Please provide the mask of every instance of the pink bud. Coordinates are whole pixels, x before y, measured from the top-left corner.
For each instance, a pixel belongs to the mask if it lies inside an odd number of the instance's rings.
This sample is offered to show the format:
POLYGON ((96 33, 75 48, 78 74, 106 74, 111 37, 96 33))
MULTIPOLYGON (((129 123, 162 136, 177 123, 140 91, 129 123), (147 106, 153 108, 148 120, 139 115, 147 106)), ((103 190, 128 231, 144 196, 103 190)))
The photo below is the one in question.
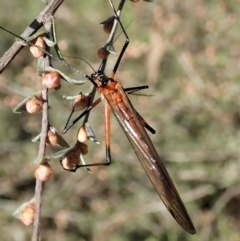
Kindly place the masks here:
POLYGON ((87 107, 89 102, 89 98, 90 98, 88 94, 86 95, 80 94, 82 95, 80 95, 74 100, 74 104, 75 110, 81 110, 87 107))
POLYGON ((50 129, 47 134, 47 137, 46 144, 51 147, 56 147, 56 146, 58 143, 58 135, 52 131, 50 129))
POLYGON ((35 97, 28 99, 26 103, 26 110, 31 114, 37 113, 41 111, 43 106, 43 101, 42 97, 37 98, 35 97))
POLYGON ((31 225, 34 221, 35 209, 35 204, 31 203, 33 204, 31 204, 25 207, 22 211, 20 215, 20 218, 21 222, 27 226, 31 225))
POLYGON ((49 179, 52 174, 52 170, 50 165, 46 162, 47 163, 40 164, 35 171, 35 178, 43 182, 49 179))
POLYGON ((44 49, 45 51, 46 47, 46 44, 42 36, 39 36, 34 40, 31 42, 36 45, 36 46, 30 46, 30 51, 34 57, 38 58, 44 55, 46 53, 42 50, 43 49, 44 49), (41 47, 39 48, 37 46, 38 46, 41 47), (42 49, 41 49, 40 48, 43 48, 42 49))
POLYGON ((75 165, 78 165, 80 162, 80 149, 78 148, 76 148, 74 149, 65 156, 61 161, 61 163, 64 169, 70 170, 75 168, 75 165))
POLYGON ((105 47, 101 47, 100 50, 99 48, 97 54, 100 59, 106 59, 108 57, 109 53, 105 47))
POLYGON ((60 86, 60 74, 57 72, 50 72, 46 74, 45 74, 42 79, 42 84, 47 88, 59 88, 60 86))
POLYGON ((89 138, 88 137, 85 129, 83 125, 82 127, 80 127, 78 131, 77 138, 80 143, 82 143, 86 142, 89 138))

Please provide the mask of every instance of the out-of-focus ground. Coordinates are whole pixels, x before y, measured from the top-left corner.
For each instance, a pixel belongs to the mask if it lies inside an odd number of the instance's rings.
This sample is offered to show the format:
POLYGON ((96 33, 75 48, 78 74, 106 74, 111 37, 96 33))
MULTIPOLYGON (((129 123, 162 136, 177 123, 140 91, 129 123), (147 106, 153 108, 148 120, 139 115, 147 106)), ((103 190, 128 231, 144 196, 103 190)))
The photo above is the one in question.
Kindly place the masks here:
MULTIPOLYGON (((141 91, 143 95, 130 97, 136 109, 158 133, 150 137, 163 160, 182 198, 197 229, 197 234, 192 236, 183 231, 169 214, 156 193, 114 117, 112 121, 111 147, 113 163, 108 167, 92 168, 92 176, 83 169, 75 173, 64 172, 56 159, 50 162, 53 169, 53 176, 45 185, 43 200, 43 215, 41 228, 42 240, 70 241, 74 240, 155 241, 163 240, 240 241, 240 159, 239 155, 240 137, 240 97, 240 23, 239 19, 240 7, 236 1, 203 1, 155 0, 154 4, 141 1, 137 5, 127 0, 121 18, 131 41, 116 76, 127 87, 149 84, 149 90, 141 91)), ((26 227, 10 215, 21 204, 31 199, 34 193, 34 160, 37 156, 38 146, 30 141, 40 132, 41 115, 15 114, 10 110, 20 101, 40 88, 40 79, 36 72, 36 62, 25 47, 0 77, 0 136, 1 140, 0 151, 1 160, 0 177, 0 232, 2 241, 9 240, 24 241, 30 239, 32 227, 26 227)), ((108 2, 89 0, 85 1, 71 0, 64 3, 57 12, 56 18, 58 41, 63 54, 84 58, 97 70, 100 62, 95 52, 106 42, 107 37, 99 23, 113 14, 108 2)), ((0 4, 0 24, 19 35, 45 5, 40 1, 18 0, 12 1, 2 0, 0 4)), ((61 91, 50 91, 50 110, 51 122, 61 133, 70 112, 71 104, 62 99, 61 95, 73 95, 91 90, 91 85, 87 83, 83 86, 70 86, 63 81, 61 91)), ((91 113, 89 122, 100 142, 100 146, 89 143, 89 152, 85 159, 88 163, 105 160, 104 130, 102 105, 98 105, 91 113)), ((0 31, 0 56, 14 43, 14 37, 0 31)), ((66 59, 69 63, 86 73, 91 74, 91 69, 80 59, 66 59)), ((77 128, 82 124, 80 122, 64 136, 71 145, 75 143, 77 128)), ((54 65, 61 69, 71 76, 81 78, 82 77, 55 61, 54 65)), ((122 33, 115 43, 115 49, 119 52, 125 40, 122 33)), ((118 56, 111 56, 106 72, 109 74, 118 56)))

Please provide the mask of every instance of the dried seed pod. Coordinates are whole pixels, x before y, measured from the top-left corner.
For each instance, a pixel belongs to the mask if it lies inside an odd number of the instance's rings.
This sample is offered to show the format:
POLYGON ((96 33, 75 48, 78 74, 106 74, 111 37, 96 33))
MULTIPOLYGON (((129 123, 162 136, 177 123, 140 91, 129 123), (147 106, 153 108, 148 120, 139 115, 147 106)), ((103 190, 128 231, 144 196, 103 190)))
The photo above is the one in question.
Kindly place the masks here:
POLYGON ((53 88, 58 89, 60 86, 60 74, 58 72, 52 71, 54 72, 50 72, 44 75, 42 79, 42 84, 47 88, 53 88))
POLYGON ((46 47, 46 44, 42 36, 38 36, 34 41, 31 42, 36 45, 36 46, 31 46, 30 47, 30 51, 34 57, 38 58, 44 55, 45 53, 45 52, 41 49, 44 49, 45 51, 46 47), (40 48, 38 48, 37 46, 38 46, 41 47, 40 48))
POLYGON ((35 205, 36 204, 32 203, 31 204, 27 206, 21 211, 20 218, 21 222, 27 226, 31 225, 34 221, 35 209, 35 205))
POLYGON ((48 130, 46 142, 47 145, 51 147, 56 147, 58 143, 58 135, 54 132, 52 130, 48 130))
POLYGON ((80 162, 80 149, 78 148, 74 148, 73 150, 68 153, 67 154, 61 161, 61 163, 64 169, 69 170, 73 170, 77 164, 78 165, 80 162))
POLYGON ((89 94, 83 95, 85 94, 81 94, 74 100, 74 104, 75 110, 81 110, 87 107, 89 102, 90 97, 89 94))
POLYGON ((108 50, 104 47, 100 47, 102 48, 98 49, 97 54, 100 59, 106 59, 107 58, 109 54, 108 50))
POLYGON ((88 152, 88 146, 84 143, 80 143, 80 147, 81 153, 82 155, 86 155, 88 152))
POLYGON ((31 114, 37 113, 41 111, 43 106, 43 98, 41 97, 34 97, 29 99, 28 99, 26 103, 26 107, 25 105, 27 112, 29 112, 31 114))
POLYGON ((35 178, 43 182, 49 179, 52 174, 52 170, 50 165, 48 165, 50 164, 46 162, 41 164, 36 168, 35 173, 35 178))
POLYGON ((84 126, 81 126, 78 131, 77 138, 80 143, 85 143, 89 138, 87 134, 86 130, 84 126))

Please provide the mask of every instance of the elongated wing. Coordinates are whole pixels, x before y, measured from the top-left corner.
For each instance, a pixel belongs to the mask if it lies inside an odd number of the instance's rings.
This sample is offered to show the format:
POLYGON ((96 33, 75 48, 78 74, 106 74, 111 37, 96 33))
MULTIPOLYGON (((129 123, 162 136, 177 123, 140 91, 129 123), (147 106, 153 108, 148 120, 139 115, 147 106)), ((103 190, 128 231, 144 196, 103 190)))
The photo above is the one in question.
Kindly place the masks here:
POLYGON ((116 102, 115 97, 109 93, 105 94, 103 93, 104 98, 106 99, 119 123, 122 128, 123 129, 142 165, 152 183, 163 202, 171 214, 183 229, 192 234, 196 233, 194 226, 180 197, 163 163, 155 149, 149 137, 141 123, 138 118, 135 110, 127 96, 124 91, 119 81, 116 86, 119 98, 116 102), (120 98, 122 98, 122 101, 119 99, 120 98))

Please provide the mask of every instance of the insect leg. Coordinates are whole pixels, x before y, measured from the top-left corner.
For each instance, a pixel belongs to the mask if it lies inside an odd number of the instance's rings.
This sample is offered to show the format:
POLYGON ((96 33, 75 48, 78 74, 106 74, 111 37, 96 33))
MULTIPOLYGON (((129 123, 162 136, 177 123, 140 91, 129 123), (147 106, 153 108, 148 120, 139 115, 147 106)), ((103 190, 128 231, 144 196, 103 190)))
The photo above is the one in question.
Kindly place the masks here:
POLYGON ((106 147, 106 165, 109 165, 111 162, 110 144, 110 108, 106 100, 105 102, 104 111, 105 127, 105 131, 106 147))
POLYGON ((114 77, 120 63, 124 53, 126 49, 127 48, 130 41, 130 40, 120 20, 113 5, 112 4, 111 0, 110 3, 114 11, 115 15, 116 18, 119 23, 120 26, 126 38, 125 44, 124 45, 121 51, 117 60, 110 76, 110 77, 114 79, 114 77))
POLYGON ((156 132, 144 119, 137 111, 136 113, 138 117, 145 129, 147 129, 150 133, 155 134, 156 132))
POLYGON ((150 87, 146 85, 142 85, 144 86, 140 86, 134 87, 124 88, 124 91, 129 94, 131 94, 138 91, 145 89, 148 89, 150 87))
POLYGON ((64 134, 79 120, 84 116, 92 109, 101 102, 101 98, 98 99, 94 102, 84 111, 69 125, 68 124, 71 117, 74 111, 74 108, 73 108, 71 113, 65 126, 62 132, 64 134))
MULTIPOLYGON (((144 119, 138 112, 136 112, 142 124, 150 133, 155 134, 156 132, 144 119)), ((129 94, 131 94, 135 92, 143 89, 147 89, 149 87, 146 85, 142 86, 141 86, 126 88, 124 88, 124 91, 129 94)))
MULTIPOLYGON (((74 172, 79 168, 85 167, 100 166, 107 166, 111 164, 111 160, 110 145, 110 108, 107 102, 108 101, 104 101, 104 111, 105 127, 105 131, 106 149, 106 162, 95 163, 87 164, 82 164, 76 165, 75 164, 74 169, 65 169, 65 170, 74 172)), ((79 116, 82 116, 83 113, 86 114, 88 109, 79 116)), ((78 121, 78 117, 75 121, 78 121)), ((95 104, 95 103, 96 102, 92 103, 95 104)))

